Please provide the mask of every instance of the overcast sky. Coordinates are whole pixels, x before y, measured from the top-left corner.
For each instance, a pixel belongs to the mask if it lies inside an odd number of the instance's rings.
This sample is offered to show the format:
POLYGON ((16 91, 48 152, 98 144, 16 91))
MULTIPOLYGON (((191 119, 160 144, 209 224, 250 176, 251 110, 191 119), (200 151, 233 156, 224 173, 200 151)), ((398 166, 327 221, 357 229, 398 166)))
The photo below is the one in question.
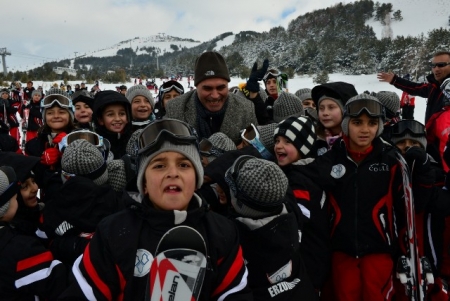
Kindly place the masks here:
MULTIPOLYGON (((325 8, 340 2, 349 3, 355 1, 320 0, 166 0, 13 0, 4 3, 0 25, 2 32, 0 38, 0 48, 6 48, 12 54, 6 57, 8 71, 26 70, 42 65, 44 61, 51 61, 75 57, 75 51, 79 54, 105 48, 122 41, 137 37, 146 37, 161 33, 182 38, 190 38, 204 42, 226 32, 238 33, 245 30, 251 30, 259 32, 267 31, 276 26, 287 28, 289 22, 299 16, 317 9, 325 8)), ((395 10, 401 9, 404 17, 403 21, 399 23, 404 29, 394 28, 395 35, 413 31, 413 35, 419 34, 421 30, 446 26, 450 10, 446 0, 379 0, 381 3, 392 2, 395 10)), ((377 30, 378 35, 382 30, 377 30)))
POLYGON ((207 0, 80 0, 14 0, 9 2, 7 11, 3 11, 0 21, 1 34, 0 48, 7 48, 11 55, 6 57, 9 71, 20 66, 28 66, 28 69, 37 64, 41 65, 45 61, 73 57, 75 52, 79 53, 106 47, 127 39, 154 35, 161 33, 183 38, 191 38, 203 42, 211 39, 222 33, 230 31, 237 33, 244 30, 266 31, 275 26, 282 26, 286 28, 290 21, 298 16, 315 9, 324 8, 341 1, 331 0, 207 0))

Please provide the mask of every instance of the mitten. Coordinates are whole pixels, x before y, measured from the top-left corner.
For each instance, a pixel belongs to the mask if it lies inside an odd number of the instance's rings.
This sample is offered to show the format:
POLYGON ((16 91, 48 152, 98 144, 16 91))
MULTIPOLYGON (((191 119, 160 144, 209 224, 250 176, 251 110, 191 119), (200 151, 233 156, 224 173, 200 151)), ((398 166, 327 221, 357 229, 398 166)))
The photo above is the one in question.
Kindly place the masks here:
POLYGON ((61 157, 61 152, 56 148, 47 148, 43 153, 41 157, 41 161, 40 162, 45 165, 51 166, 57 163, 61 157))
POLYGON ((445 148, 444 147, 443 158, 447 166, 450 166, 450 134, 449 134, 445 148))
POLYGON ((268 59, 264 59, 263 65, 261 69, 257 69, 257 62, 255 62, 252 68, 251 73, 248 80, 246 85, 246 89, 251 92, 259 92, 260 88, 258 81, 262 79, 267 71, 269 64, 269 63, 268 59))
POLYGON ((420 147, 414 146, 407 149, 404 156, 406 161, 407 161, 411 169, 420 170, 424 170, 428 169, 430 165, 430 161, 426 152, 425 149, 424 149, 420 147))
POLYGON ((56 144, 60 143, 67 134, 64 132, 62 132, 58 134, 53 138, 52 142, 55 144, 56 144))

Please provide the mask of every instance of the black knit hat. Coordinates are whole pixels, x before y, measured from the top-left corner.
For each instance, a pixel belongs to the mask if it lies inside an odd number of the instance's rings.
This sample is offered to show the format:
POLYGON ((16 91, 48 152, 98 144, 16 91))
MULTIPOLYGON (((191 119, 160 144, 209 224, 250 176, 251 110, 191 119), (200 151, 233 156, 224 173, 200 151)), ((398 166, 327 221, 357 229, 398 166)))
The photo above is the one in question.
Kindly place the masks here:
POLYGON ((111 90, 105 90, 96 93, 94 97, 93 114, 93 121, 98 127, 98 118, 102 116, 103 111, 105 107, 111 104, 122 104, 125 108, 127 113, 128 121, 131 122, 131 105, 127 99, 124 95, 118 92, 111 90))
POLYGON ((210 51, 205 52, 198 57, 195 63, 194 80, 194 85, 196 86, 202 81, 211 78, 222 78, 230 82, 229 70, 225 61, 222 55, 216 52, 210 51))
POLYGON ((337 100, 341 102, 342 106, 345 106, 346 102, 352 97, 358 94, 355 88, 352 84, 344 82, 334 82, 330 83, 327 83, 316 86, 312 89, 311 94, 312 98, 315 104, 318 109, 320 101, 318 100, 324 99, 323 96, 337 100))
POLYGON ((0 218, 5 214, 9 207, 10 200, 18 191, 19 185, 18 187, 17 178, 13 168, 9 166, 2 166, 0 169, 0 218))
POLYGON ((231 194, 231 203, 236 212, 242 216, 257 219, 281 213, 283 201, 289 187, 287 177, 277 164, 264 159, 260 159, 250 156, 242 156, 237 158, 232 167, 228 169, 225 175, 225 179, 230 188, 231 194))
POLYGON ((290 117, 285 120, 279 123, 277 127, 274 132, 274 139, 278 136, 283 136, 290 140, 301 154, 303 158, 307 157, 310 152, 313 148, 317 138, 313 121, 307 117, 290 117))
POLYGON ((72 96, 72 102, 75 107, 75 103, 82 102, 86 104, 92 109, 93 109, 94 100, 86 90, 78 90, 80 91, 76 91, 72 96))

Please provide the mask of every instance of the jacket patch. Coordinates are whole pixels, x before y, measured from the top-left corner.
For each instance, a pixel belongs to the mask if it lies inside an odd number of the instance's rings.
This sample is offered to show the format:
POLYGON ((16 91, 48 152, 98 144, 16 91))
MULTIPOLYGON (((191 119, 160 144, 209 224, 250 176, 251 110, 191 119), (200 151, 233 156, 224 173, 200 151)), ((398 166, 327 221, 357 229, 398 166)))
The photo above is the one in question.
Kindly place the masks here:
POLYGON ((346 170, 345 166, 341 164, 338 164, 333 166, 330 174, 333 178, 338 179, 344 176, 346 172, 346 170))
POLYGON ((269 293, 271 297, 274 297, 284 292, 294 289, 296 286, 301 280, 297 278, 294 279, 294 280, 290 282, 286 282, 284 281, 276 284, 268 288, 269 293))
POLYGON ((387 164, 383 163, 375 163, 370 165, 369 170, 373 172, 378 172, 389 171, 389 166, 387 164))
POLYGON ((287 264, 283 266, 279 269, 273 274, 271 275, 267 275, 267 277, 268 279, 271 284, 275 284, 278 283, 291 276, 292 270, 292 261, 290 260, 287 264))
POLYGON ((153 260, 153 255, 148 251, 144 249, 137 249, 135 264, 134 272, 134 276, 137 277, 142 277, 148 274, 153 260))

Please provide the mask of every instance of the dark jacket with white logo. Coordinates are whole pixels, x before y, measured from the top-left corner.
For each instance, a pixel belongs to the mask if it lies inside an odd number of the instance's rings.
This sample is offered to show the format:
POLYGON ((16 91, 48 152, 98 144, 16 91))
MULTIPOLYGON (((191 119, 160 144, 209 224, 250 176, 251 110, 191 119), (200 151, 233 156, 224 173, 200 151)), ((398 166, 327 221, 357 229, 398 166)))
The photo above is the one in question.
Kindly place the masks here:
POLYGON ((401 170, 395 154, 397 150, 391 145, 379 138, 375 138, 372 144, 374 149, 358 164, 352 160, 348 154, 344 140, 336 141, 331 150, 315 159, 311 164, 295 167, 301 169, 327 192, 330 204, 331 220, 331 234, 332 250, 343 252, 351 256, 358 257, 375 253, 388 253, 394 255, 397 245, 397 235, 396 226, 404 224, 404 215, 403 186, 401 170), (398 225, 394 225, 395 220, 398 225))
POLYGON ((162 236, 170 229, 179 225, 185 225, 196 229, 205 239, 208 252, 208 264, 199 300, 217 300, 222 297, 224 301, 235 300, 253 300, 250 290, 246 286, 247 274, 239 241, 237 230, 233 222, 209 210, 198 196, 194 195, 187 211, 163 211, 154 209, 147 197, 141 203, 131 200, 129 195, 124 193, 131 207, 104 219, 99 225, 90 243, 82 256, 78 258, 74 265, 73 270, 76 280, 61 297, 60 300, 94 300, 130 300, 143 300, 149 283, 148 271, 152 260, 155 255, 157 246, 162 236))

